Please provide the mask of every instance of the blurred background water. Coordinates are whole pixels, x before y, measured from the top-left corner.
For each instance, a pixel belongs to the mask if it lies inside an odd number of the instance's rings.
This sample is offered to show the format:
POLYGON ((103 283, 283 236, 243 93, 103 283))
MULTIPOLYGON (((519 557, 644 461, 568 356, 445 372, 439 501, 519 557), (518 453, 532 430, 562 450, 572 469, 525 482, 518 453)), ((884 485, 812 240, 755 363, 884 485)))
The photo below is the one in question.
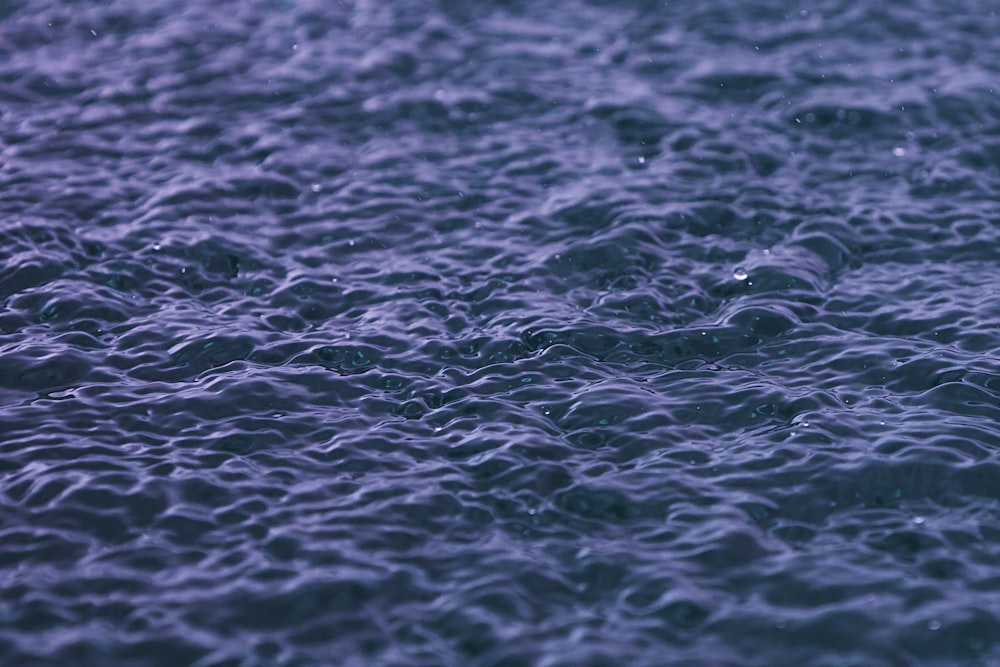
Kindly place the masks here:
POLYGON ((943 665, 1000 663, 1000 250, 1000 24, 994 4, 972 0, 753 2, 350 0, 1 0, 0 24, 0 663, 7 665, 943 665))

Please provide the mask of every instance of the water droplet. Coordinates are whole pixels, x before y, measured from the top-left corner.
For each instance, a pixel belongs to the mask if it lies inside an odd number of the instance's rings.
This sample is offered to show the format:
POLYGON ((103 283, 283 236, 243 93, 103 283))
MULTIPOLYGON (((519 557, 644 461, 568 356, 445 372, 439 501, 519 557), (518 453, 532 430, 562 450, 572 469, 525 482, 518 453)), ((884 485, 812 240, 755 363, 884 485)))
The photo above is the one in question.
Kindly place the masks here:
POLYGON ((318 183, 315 183, 311 184, 310 188, 312 192, 317 193, 321 191, 321 185, 318 183))
POLYGON ((733 273, 733 278, 740 281, 748 279, 748 274, 746 270, 741 267, 737 267, 733 273))
POLYGON ((643 156, 639 156, 641 157, 638 157, 638 163, 641 164, 645 164, 646 160, 647 159, 643 156))
POLYGON ((922 525, 925 521, 924 517, 920 516, 917 516, 913 518, 913 523, 918 525, 922 525))
POLYGON ((940 621, 936 619, 933 619, 928 622, 928 628, 933 631, 937 631, 937 630, 941 629, 942 625, 940 621))
POLYGON ((906 155, 906 149, 901 146, 897 146, 892 149, 892 154, 897 157, 902 157, 906 155))

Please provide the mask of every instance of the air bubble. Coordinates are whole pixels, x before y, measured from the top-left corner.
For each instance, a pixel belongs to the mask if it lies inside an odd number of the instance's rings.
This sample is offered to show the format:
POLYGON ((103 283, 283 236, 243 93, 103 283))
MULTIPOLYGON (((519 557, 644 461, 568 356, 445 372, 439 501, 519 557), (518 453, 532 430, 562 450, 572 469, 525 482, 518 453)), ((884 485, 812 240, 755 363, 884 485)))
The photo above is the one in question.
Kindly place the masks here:
POLYGON ((748 273, 745 269, 741 267, 737 267, 733 272, 733 278, 740 281, 748 279, 748 273))

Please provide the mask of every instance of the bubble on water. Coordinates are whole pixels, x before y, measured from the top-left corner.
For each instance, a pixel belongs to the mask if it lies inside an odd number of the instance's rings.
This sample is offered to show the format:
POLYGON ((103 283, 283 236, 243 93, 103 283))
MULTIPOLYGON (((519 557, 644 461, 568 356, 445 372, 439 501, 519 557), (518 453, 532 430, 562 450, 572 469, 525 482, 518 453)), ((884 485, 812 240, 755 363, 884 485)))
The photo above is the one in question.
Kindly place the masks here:
POLYGON ((906 155, 906 149, 901 146, 897 146, 892 149, 892 154, 897 157, 902 157, 906 155))
POLYGON ((925 520, 922 516, 917 516, 913 518, 913 523, 919 525, 923 524, 925 520))
POLYGON ((928 622, 928 628, 933 631, 937 631, 937 630, 941 629, 942 625, 940 621, 936 619, 933 619, 928 622))
POLYGON ((748 272, 742 267, 737 267, 733 272, 733 278, 740 281, 748 279, 748 272))

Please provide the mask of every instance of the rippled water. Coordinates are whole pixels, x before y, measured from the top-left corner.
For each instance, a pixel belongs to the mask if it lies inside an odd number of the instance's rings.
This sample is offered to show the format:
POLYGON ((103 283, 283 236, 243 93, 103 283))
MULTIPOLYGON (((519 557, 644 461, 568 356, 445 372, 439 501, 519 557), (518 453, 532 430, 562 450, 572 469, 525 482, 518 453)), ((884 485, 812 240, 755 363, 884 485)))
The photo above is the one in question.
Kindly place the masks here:
POLYGON ((1000 663, 1000 455, 1000 20, 989 2, 743 2, 352 0, 7 0, 0 3, 0 660, 5 665, 940 665, 1000 663))

